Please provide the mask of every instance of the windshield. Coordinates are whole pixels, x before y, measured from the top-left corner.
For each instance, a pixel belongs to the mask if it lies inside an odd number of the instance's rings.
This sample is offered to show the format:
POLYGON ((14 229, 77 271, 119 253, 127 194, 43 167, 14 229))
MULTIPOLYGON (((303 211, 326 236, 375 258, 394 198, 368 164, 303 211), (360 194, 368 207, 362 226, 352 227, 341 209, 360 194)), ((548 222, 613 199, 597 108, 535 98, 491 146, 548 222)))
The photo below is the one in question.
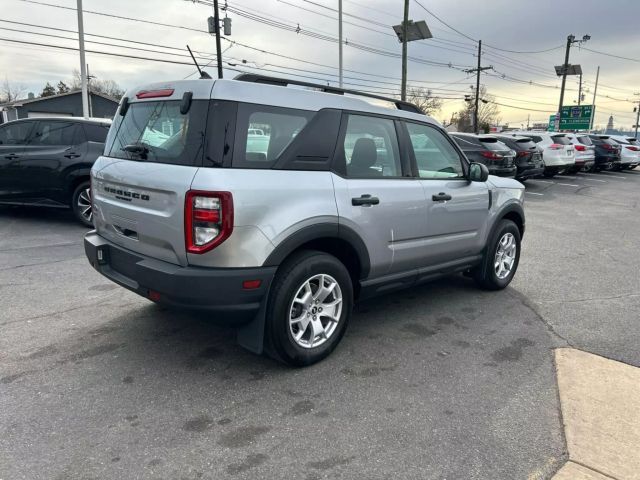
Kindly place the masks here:
POLYGON ((201 165, 208 101, 194 101, 187 114, 180 114, 180 101, 159 101, 157 102, 139 102, 130 104, 125 116, 116 115, 105 149, 106 156, 142 161, 187 165, 201 165))

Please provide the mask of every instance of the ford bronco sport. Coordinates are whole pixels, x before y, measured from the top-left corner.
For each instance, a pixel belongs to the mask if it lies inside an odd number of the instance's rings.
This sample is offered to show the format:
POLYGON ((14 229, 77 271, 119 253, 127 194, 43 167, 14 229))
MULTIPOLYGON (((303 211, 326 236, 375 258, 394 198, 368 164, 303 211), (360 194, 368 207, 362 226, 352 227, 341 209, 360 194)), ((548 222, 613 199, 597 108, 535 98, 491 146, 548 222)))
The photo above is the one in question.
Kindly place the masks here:
POLYGON ((92 168, 92 193, 95 229, 85 236, 85 251, 92 266, 114 282, 160 304, 208 311, 212 320, 231 319, 238 327, 238 342, 256 353, 265 352, 291 365, 309 365, 327 356, 339 343, 347 327, 355 301, 460 271, 472 275, 483 289, 502 289, 510 283, 518 267, 521 239, 524 232, 523 186, 515 180, 489 176, 485 165, 469 162, 440 125, 409 103, 324 86, 244 74, 234 80, 194 80, 152 84, 129 91, 122 100, 107 139, 105 151, 92 168))

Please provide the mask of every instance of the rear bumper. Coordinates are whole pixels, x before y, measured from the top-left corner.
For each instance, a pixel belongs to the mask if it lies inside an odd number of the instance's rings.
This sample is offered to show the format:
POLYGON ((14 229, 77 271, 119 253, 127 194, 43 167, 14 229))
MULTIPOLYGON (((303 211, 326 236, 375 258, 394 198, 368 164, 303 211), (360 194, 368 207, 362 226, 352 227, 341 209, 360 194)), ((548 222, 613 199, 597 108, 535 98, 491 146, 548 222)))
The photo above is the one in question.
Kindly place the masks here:
POLYGON ((525 179, 540 176, 544 173, 544 166, 527 165, 523 166, 518 165, 517 170, 516 179, 525 179))
POLYGON ((84 242, 86 256, 93 267, 100 273, 114 282, 142 296, 163 305, 194 310, 204 310, 214 314, 213 320, 240 325, 251 321, 257 313, 268 291, 277 267, 237 268, 208 268, 176 265, 141 255, 118 246, 98 235, 94 230, 85 235, 84 242), (242 288, 245 280, 261 280, 259 288, 248 290, 242 288))

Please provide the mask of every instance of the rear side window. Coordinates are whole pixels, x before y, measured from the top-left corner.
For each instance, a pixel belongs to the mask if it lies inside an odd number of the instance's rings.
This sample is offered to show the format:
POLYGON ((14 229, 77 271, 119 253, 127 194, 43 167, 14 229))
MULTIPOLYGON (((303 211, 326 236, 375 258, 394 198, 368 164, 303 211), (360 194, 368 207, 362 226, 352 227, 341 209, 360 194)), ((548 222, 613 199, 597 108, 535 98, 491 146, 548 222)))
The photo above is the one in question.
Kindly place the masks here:
POLYGON ((233 167, 250 168, 271 168, 280 155, 292 142, 313 116, 315 112, 301 110, 246 104, 240 104, 238 108, 238 115, 236 135, 236 145, 233 162, 233 167))
POLYGON ((347 120, 347 125, 343 147, 347 178, 368 178, 401 177, 402 173, 397 136, 394 121, 386 118, 349 114, 347 120))
POLYGON ((559 136, 552 136, 551 138, 554 143, 564 145, 571 145, 572 143, 569 138, 563 135, 559 136))
POLYGON ((180 101, 161 101, 137 102, 130 104, 125 116, 116 115, 105 149, 105 156, 141 161, 195 166, 201 164, 207 119, 208 101, 202 100, 195 100, 186 114, 180 114, 180 101))
POLYGON ((109 131, 109 125, 101 125, 85 124, 84 129, 87 140, 91 142, 101 143, 105 143, 107 135, 109 131))
POLYGON ((0 145, 24 145, 35 122, 19 122, 0 127, 0 145))
POLYGON ((77 124, 69 122, 38 121, 28 143, 33 146, 55 146, 74 145, 77 140, 77 124))

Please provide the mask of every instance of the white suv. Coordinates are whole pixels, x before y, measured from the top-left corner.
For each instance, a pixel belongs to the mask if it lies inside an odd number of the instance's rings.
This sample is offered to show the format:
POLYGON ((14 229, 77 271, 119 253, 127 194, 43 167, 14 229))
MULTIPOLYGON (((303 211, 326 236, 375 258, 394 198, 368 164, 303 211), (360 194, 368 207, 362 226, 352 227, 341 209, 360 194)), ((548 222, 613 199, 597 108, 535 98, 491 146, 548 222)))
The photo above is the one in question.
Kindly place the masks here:
POLYGON ((566 133, 565 137, 570 140, 574 147, 575 151, 575 167, 572 172, 585 171, 593 171, 595 164, 595 146, 593 146, 588 134, 570 133, 566 133))
POLYGON ((635 137, 616 135, 612 135, 609 137, 621 146, 621 154, 620 169, 634 169, 640 162, 640 145, 635 137))
POLYGON ((574 146, 564 133, 544 132, 522 131, 512 132, 511 130, 508 134, 514 136, 524 136, 529 137, 541 147, 543 151, 543 160, 545 165, 544 176, 550 178, 556 175, 556 174, 574 170, 576 165, 575 156, 575 150, 574 146))

